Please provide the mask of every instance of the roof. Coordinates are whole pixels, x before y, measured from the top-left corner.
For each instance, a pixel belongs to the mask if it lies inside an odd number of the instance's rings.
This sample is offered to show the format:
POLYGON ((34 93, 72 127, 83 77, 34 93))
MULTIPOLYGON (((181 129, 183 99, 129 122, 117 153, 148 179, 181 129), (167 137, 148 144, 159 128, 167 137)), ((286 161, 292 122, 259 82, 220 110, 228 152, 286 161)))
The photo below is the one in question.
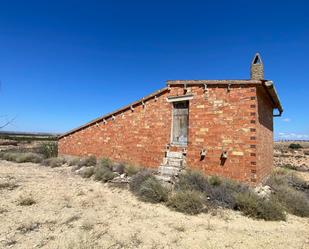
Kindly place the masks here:
POLYGON ((161 89, 143 98, 138 100, 115 111, 102 116, 91 121, 83 125, 69 131, 59 136, 58 138, 62 138, 68 135, 76 132, 92 125, 99 122, 112 117, 117 114, 121 113, 127 110, 134 108, 134 106, 138 105, 143 102, 153 98, 169 90, 169 87, 173 85, 187 85, 185 86, 192 85, 259 85, 263 86, 266 90, 271 99, 274 106, 279 111, 279 115, 274 116, 280 116, 283 111, 280 101, 273 83, 272 81, 264 80, 166 80, 167 87, 161 89))

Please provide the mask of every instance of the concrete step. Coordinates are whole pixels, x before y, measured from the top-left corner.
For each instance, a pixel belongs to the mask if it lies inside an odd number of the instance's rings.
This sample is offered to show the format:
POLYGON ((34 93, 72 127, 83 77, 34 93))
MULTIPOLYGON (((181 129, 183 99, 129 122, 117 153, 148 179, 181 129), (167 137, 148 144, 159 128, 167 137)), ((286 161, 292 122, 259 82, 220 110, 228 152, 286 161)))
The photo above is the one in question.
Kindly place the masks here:
POLYGON ((183 165, 183 159, 173 158, 167 158, 166 163, 167 165, 177 167, 182 167, 183 165))
POLYGON ((159 167, 158 172, 162 175, 170 175, 168 176, 178 175, 181 170, 181 168, 177 167, 170 166, 166 165, 163 165, 159 167))
POLYGON ((182 152, 171 152, 169 151, 165 154, 167 154, 166 157, 169 158, 174 158, 183 159, 183 157, 184 157, 182 152))

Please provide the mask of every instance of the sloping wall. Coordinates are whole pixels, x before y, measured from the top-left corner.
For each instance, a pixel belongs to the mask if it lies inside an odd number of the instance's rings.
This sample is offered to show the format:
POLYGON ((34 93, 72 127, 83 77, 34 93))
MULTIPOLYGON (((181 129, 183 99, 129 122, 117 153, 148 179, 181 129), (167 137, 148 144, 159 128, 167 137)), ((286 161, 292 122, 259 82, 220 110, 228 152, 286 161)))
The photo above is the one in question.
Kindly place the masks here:
POLYGON ((59 140, 59 153, 72 155, 83 156, 92 154, 98 157, 107 157, 116 161, 124 161, 150 167, 158 167, 162 161, 164 156, 165 147, 169 140, 171 126, 171 105, 166 100, 166 92, 146 102, 144 108, 142 104, 134 107, 134 111, 129 109, 121 114, 115 115, 115 119, 109 118, 105 124, 101 121, 98 125, 94 124, 86 128, 64 137, 59 140))

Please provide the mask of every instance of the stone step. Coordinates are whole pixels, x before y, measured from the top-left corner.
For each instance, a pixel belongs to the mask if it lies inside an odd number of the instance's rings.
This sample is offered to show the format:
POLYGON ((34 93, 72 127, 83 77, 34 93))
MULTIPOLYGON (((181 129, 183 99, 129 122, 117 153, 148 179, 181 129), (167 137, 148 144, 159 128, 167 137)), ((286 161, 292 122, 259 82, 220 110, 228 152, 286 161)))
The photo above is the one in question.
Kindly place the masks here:
POLYGON ((158 170, 158 172, 162 175, 167 175, 169 176, 178 175, 181 170, 181 168, 177 167, 170 166, 166 165, 162 166, 160 166, 158 170))
POLYGON ((166 157, 169 158, 174 158, 183 159, 183 157, 184 157, 182 152, 172 152, 168 151, 166 154, 166 157))
POLYGON ((166 163, 166 165, 177 167, 182 167, 183 165, 183 159, 171 158, 167 158, 166 163))

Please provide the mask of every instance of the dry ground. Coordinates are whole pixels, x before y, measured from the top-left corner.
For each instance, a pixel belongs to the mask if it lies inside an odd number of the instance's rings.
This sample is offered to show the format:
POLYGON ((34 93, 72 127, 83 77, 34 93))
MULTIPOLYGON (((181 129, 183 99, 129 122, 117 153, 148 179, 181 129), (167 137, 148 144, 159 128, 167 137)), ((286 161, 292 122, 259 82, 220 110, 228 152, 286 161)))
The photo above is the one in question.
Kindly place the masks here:
POLYGON ((121 248, 247 248, 286 248, 301 249, 309 248, 309 219, 288 215, 288 222, 272 222, 258 221, 242 216, 239 212, 227 211, 220 211, 217 215, 203 214, 196 216, 190 216, 172 211, 160 204, 149 204, 138 201, 129 191, 110 187, 94 181, 83 179, 72 173, 70 168, 49 168, 30 163, 18 164, 4 161, 0 161, 0 182, 16 183, 18 186, 14 188, 0 188, 0 248, 121 248), (33 206, 18 206, 19 198, 30 196, 37 202, 33 206))

